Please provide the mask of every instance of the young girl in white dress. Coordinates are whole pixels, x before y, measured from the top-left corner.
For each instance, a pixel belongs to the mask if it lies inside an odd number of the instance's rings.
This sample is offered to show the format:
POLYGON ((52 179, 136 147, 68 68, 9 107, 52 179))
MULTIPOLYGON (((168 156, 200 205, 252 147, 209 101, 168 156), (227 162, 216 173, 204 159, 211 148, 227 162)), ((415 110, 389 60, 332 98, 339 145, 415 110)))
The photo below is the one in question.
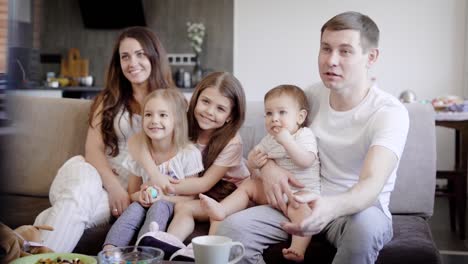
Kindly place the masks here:
MULTIPOLYGON (((145 136, 145 143, 143 147, 147 149, 160 174, 172 179, 181 180, 186 178, 197 177, 199 172, 203 171, 203 165, 201 153, 188 139, 187 119, 186 112, 188 107, 184 97, 177 89, 156 90, 148 95, 143 103, 143 129, 145 136)), ((137 230, 140 229, 139 237, 149 231, 150 225, 153 221, 160 224, 167 222, 171 215, 152 207, 159 206, 156 202, 158 196, 162 197, 161 189, 152 186, 148 186, 149 176, 142 167, 138 165, 132 157, 128 156, 123 165, 132 173, 129 179, 128 192, 133 202, 114 223, 108 234, 104 245, 104 249, 116 246, 125 246, 129 245, 137 230)), ((163 199, 173 202, 192 200, 194 196, 164 196, 163 199)))

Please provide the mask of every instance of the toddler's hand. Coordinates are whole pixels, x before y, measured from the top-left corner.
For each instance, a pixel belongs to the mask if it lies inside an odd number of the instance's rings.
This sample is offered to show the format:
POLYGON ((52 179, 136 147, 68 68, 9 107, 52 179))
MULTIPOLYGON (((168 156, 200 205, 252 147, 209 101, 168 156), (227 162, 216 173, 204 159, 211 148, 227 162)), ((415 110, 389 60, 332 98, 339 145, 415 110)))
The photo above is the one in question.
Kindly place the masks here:
POLYGON ((273 129, 273 135, 275 139, 278 143, 282 145, 289 141, 293 140, 293 138, 287 128, 281 127, 277 127, 273 129))

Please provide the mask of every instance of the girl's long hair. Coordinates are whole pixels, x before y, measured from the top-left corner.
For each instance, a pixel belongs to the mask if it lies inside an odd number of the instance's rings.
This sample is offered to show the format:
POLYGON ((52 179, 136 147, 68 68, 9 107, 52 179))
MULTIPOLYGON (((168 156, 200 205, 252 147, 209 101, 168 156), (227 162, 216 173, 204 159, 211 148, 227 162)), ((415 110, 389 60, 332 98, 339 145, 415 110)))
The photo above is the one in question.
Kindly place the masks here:
POLYGON ((106 79, 103 91, 97 96, 92 104, 88 121, 89 125, 93 127, 93 120, 97 115, 102 115, 101 128, 101 132, 104 144, 109 155, 116 157, 119 153, 117 133, 114 128, 114 120, 118 113, 123 109, 129 112, 129 117, 131 126, 132 115, 136 113, 132 110, 131 105, 135 105, 137 110, 140 106, 133 97, 133 92, 131 84, 124 75, 121 68, 119 51, 120 43, 126 38, 132 38, 138 41, 142 47, 151 64, 152 70, 148 80, 148 90, 165 89, 173 86, 173 81, 171 71, 166 52, 156 34, 146 27, 130 27, 122 31, 115 42, 110 63, 107 70, 106 79), (102 109, 96 114, 97 108, 102 104, 102 109))
POLYGON ((230 121, 225 123, 223 126, 215 130, 202 154, 205 171, 213 164, 217 157, 239 130, 245 119, 246 101, 244 91, 240 82, 232 74, 225 72, 213 72, 201 80, 201 81, 197 86, 191 98, 188 112, 189 138, 195 143, 201 133, 201 129, 194 115, 194 111, 200 95, 207 88, 216 88, 220 93, 231 101, 232 107, 230 117, 230 121))

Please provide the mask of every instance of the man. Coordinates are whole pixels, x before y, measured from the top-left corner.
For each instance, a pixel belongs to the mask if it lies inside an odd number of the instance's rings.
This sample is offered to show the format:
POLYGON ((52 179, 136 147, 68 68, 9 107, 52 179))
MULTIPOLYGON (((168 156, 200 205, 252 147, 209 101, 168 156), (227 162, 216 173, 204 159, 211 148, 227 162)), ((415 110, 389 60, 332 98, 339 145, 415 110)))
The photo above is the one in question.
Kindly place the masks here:
POLYGON ((334 17, 324 24, 321 30, 321 41, 318 59, 320 76, 323 83, 310 88, 306 91, 312 108, 311 115, 312 123, 311 127, 317 138, 321 168, 322 196, 295 197, 291 192, 289 184, 300 186, 291 174, 277 166, 273 161, 269 161, 261 170, 261 177, 270 206, 256 206, 231 216, 224 221, 218 230, 218 234, 228 236, 245 244, 246 250, 245 263, 263 263, 262 252, 268 245, 287 240, 288 233, 299 235, 313 235, 321 232, 325 233, 326 237, 337 249, 333 263, 375 263, 381 248, 391 240, 393 234, 391 215, 388 208, 390 197, 396 178, 396 172, 405 143, 409 125, 407 109, 394 97, 378 88, 368 75, 368 71, 377 60, 379 55, 378 45, 379 31, 375 23, 368 17, 356 12, 345 12, 334 17), (285 194, 293 207, 298 202, 307 202, 312 210, 311 214, 301 223, 292 223, 274 207, 286 212, 285 194))

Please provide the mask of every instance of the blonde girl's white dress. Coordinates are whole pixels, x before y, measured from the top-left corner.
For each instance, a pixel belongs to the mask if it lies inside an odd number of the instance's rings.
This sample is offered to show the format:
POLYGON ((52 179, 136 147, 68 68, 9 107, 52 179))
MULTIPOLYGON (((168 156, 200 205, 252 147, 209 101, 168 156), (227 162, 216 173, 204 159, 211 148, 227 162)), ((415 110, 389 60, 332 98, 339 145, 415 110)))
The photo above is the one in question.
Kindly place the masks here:
MULTIPOLYGON (((49 225, 53 227, 55 231, 41 231, 41 236, 44 245, 50 248, 56 252, 72 252, 82 235, 85 229, 103 224, 108 223, 111 218, 111 212, 109 206, 108 194, 104 188, 99 173, 90 163, 86 162, 83 156, 75 156, 66 161, 59 170, 51 186, 49 193, 50 202, 52 206, 39 214, 35 221, 34 225, 49 225)), ((128 112, 122 108, 118 115, 114 119, 114 126, 118 139, 119 154, 115 157, 107 156, 108 161, 120 183, 125 190, 127 189, 129 172, 121 165, 128 152, 127 141, 133 134, 141 130, 141 116, 133 113, 131 125, 130 122, 130 116, 128 112)))

